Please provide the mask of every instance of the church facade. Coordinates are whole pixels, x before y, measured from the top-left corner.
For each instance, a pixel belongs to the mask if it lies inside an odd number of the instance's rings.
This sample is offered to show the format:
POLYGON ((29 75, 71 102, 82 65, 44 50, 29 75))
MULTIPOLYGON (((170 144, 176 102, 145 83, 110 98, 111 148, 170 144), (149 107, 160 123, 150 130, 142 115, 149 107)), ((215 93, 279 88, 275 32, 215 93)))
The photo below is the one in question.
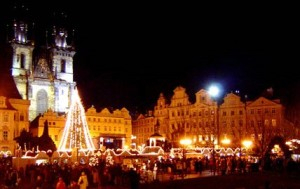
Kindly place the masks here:
POLYGON ((13 24, 13 34, 11 40, 9 41, 12 48, 12 63, 11 72, 18 90, 22 98, 30 101, 29 115, 30 121, 34 120, 38 115, 45 113, 49 108, 58 113, 65 113, 69 108, 71 101, 71 97, 77 82, 73 82, 73 58, 75 54, 74 48, 67 43, 68 32, 64 28, 53 26, 49 45, 48 43, 43 47, 35 47, 34 41, 29 39, 28 34, 28 25, 24 22, 15 20, 13 24))

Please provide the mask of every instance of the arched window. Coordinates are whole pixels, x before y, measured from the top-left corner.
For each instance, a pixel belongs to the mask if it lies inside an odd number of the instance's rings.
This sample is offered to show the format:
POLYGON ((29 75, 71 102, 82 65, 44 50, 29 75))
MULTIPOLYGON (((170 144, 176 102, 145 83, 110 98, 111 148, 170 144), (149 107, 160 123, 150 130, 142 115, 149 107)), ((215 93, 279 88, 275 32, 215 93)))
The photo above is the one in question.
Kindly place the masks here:
POLYGON ((40 90, 37 94, 37 109, 36 107, 37 111, 37 115, 42 114, 48 109, 48 99, 47 92, 44 90, 40 90))

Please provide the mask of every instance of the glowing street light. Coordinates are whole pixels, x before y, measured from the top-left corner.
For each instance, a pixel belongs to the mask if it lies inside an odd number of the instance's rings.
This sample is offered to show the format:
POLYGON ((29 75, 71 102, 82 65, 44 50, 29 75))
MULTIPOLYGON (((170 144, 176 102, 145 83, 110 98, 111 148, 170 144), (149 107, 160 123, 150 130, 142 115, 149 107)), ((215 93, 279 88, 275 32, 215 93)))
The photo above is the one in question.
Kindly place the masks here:
POLYGON ((185 148, 190 145, 191 145, 192 141, 191 139, 181 139, 180 142, 181 145, 183 145, 183 157, 185 160, 185 148))
MULTIPOLYGON (((217 113, 216 116, 216 122, 217 132, 218 133, 214 133, 214 135, 216 134, 217 136, 217 142, 216 144, 219 145, 219 119, 218 121, 219 117, 218 114, 219 108, 218 103, 216 99, 219 97, 220 93, 220 85, 216 84, 214 84, 210 86, 208 90, 208 94, 214 99, 216 100, 216 110, 217 108, 216 113, 217 113)), ((213 145, 215 145, 215 136, 214 136, 213 141, 213 145)))
POLYGON ((250 140, 244 140, 242 143, 244 147, 245 145, 246 151, 246 156, 247 154, 248 149, 252 146, 253 142, 250 140))
POLYGON ((247 149, 252 145, 252 141, 250 140, 244 140, 242 143, 246 148, 247 149))
POLYGON ((231 142, 231 140, 226 137, 220 142, 224 145, 229 145, 231 142))
POLYGON ((209 87, 208 92, 211 96, 215 98, 219 96, 220 90, 218 86, 214 85, 213 85, 209 87))

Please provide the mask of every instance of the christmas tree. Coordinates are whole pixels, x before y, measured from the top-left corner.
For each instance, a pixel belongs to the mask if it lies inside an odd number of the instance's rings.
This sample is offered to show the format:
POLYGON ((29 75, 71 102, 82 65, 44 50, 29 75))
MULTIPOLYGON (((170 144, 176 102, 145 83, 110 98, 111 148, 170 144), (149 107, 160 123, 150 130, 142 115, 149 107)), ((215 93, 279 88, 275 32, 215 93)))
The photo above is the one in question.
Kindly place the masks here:
POLYGON ((91 151, 95 150, 94 144, 93 144, 87 123, 85 115, 85 111, 81 102, 77 89, 75 89, 72 98, 72 100, 70 108, 67 114, 67 119, 61 140, 58 149, 58 151, 74 151, 74 149, 78 150, 79 151, 91 151))

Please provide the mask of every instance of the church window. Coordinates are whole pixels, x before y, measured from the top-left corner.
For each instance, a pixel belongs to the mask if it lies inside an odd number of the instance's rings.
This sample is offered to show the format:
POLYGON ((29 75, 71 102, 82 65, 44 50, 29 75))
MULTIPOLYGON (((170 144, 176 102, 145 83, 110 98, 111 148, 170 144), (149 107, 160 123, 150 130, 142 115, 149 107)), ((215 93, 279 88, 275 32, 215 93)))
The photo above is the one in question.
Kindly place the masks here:
POLYGON ((37 114, 43 114, 48 108, 48 99, 47 92, 44 90, 40 90, 37 94, 37 114))
POLYGON ((67 60, 63 59, 61 61, 61 72, 64 73, 66 72, 66 61, 67 60))
POLYGON ((24 54, 21 54, 20 64, 20 68, 25 68, 25 58, 26 58, 24 54))

